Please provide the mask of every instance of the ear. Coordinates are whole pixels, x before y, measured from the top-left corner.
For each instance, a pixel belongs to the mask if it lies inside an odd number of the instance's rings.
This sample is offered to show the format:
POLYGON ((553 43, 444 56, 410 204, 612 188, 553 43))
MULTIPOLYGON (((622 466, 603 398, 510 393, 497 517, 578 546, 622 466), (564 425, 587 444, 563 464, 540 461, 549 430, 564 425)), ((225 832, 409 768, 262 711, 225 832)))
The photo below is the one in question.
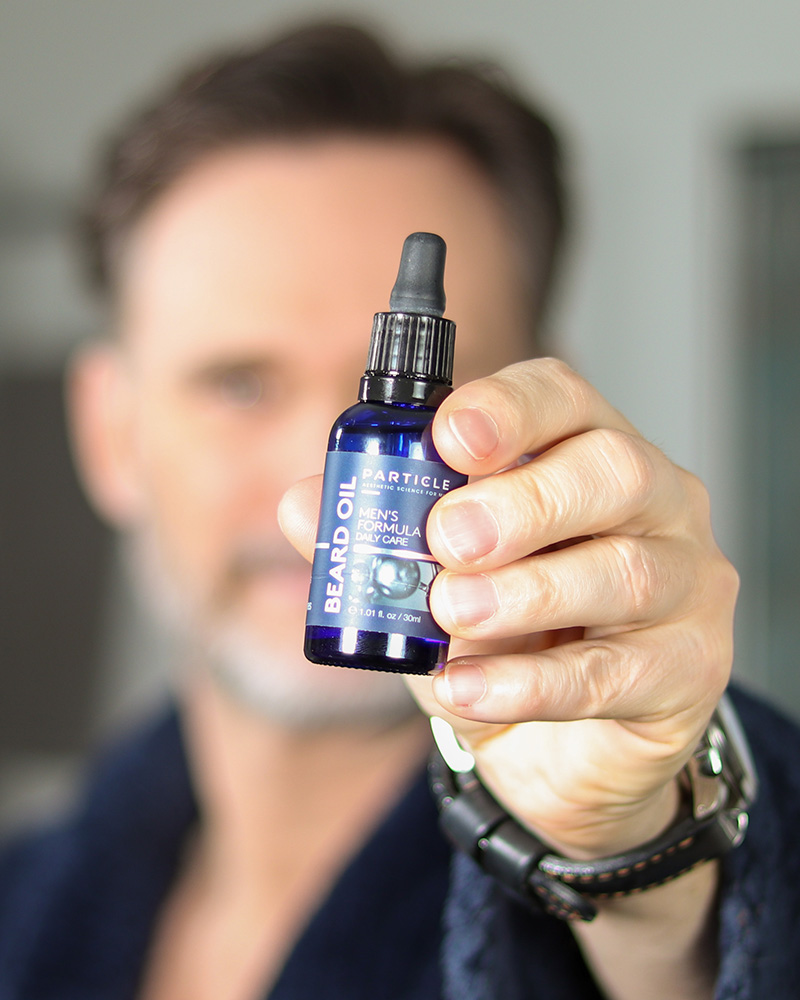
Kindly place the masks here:
POLYGON ((66 402, 76 464, 88 495, 102 515, 119 527, 129 526, 140 517, 143 506, 143 497, 136 458, 134 398, 129 373, 125 368, 120 349, 111 343, 98 343, 81 349, 73 358, 68 371, 66 390, 66 402))

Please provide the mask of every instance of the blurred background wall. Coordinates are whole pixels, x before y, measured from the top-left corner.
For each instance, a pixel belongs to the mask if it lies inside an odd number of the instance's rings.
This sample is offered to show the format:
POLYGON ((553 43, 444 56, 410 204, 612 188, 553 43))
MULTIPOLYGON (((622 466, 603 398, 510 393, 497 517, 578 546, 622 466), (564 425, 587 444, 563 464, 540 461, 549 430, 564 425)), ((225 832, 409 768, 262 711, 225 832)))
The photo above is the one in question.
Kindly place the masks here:
POLYGON ((356 17, 419 55, 456 51, 500 60, 561 122, 578 199, 572 254, 555 321, 560 351, 675 460, 699 474, 711 489, 718 538, 743 575, 736 670, 741 677, 800 713, 800 683, 795 678, 798 533, 798 361, 800 238, 800 7, 795 0, 603 0, 492 0, 407 0, 402 4, 368 0, 343 5, 325 0, 170 0, 5 0, 0 9, 0 544, 0 753, 0 825, 50 806, 69 784, 81 754, 104 725, 133 713, 153 695, 164 657, 162 640, 147 629, 115 566, 112 541, 84 506, 72 481, 60 417, 59 372, 73 342, 102 324, 81 290, 67 230, 94 151, 108 128, 187 59, 212 47, 320 14, 356 17))

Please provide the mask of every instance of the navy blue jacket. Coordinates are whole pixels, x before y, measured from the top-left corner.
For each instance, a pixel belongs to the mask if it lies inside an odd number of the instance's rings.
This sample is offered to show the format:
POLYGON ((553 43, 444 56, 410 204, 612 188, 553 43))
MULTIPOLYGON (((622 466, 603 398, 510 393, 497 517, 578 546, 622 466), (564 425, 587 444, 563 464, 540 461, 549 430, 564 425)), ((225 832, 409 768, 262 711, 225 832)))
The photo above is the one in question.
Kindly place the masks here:
MULTIPOLYGON (((466 857, 454 857, 437 832, 435 811, 421 775, 352 862, 307 926, 268 997, 277 1000, 600 1000, 567 926, 554 919, 530 914, 511 900, 466 857)), ((77 812, 58 827, 21 838, 0 856, 0 1000, 131 1000, 135 997, 156 917, 176 873, 187 837, 198 820, 176 714, 171 712, 118 747, 97 765, 77 812)), ((800 995, 800 855, 800 732, 753 699, 736 697, 760 772, 761 791, 746 842, 726 860, 720 906, 721 969, 717 993, 719 1000, 789 1000, 800 995)))

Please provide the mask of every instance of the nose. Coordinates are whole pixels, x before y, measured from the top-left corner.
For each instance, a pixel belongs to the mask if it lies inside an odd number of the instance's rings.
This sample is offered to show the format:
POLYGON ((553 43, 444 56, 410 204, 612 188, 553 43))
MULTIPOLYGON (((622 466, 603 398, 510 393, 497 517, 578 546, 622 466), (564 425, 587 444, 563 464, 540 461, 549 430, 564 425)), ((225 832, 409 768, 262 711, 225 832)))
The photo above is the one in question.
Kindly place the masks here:
POLYGON ((328 439, 332 424, 341 411, 354 401, 355 392, 351 391, 348 399, 334 386, 317 386, 295 394, 283 415, 278 432, 260 437, 253 461, 254 492, 258 492, 271 508, 275 508, 286 489, 298 480, 323 471, 328 439))
POLYGON ((286 488, 297 480, 321 472, 323 468, 329 434, 333 422, 338 414, 327 393, 309 400, 305 406, 296 406, 286 422, 286 431, 279 445, 280 468, 276 470, 276 478, 282 479, 286 488))

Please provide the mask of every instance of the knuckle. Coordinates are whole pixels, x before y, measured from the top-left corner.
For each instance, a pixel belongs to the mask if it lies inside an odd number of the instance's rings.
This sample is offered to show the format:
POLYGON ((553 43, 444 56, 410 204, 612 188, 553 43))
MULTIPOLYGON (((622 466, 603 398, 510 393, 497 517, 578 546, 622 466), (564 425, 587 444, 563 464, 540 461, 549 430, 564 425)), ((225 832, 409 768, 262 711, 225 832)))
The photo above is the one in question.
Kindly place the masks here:
POLYGON ((739 574, 735 567, 723 556, 721 552, 717 552, 710 575, 710 584, 707 588, 706 600, 709 608, 719 615, 727 616, 733 612, 739 592, 740 582, 739 574))
MULTIPOLYGON (((709 700, 714 703, 722 693, 728 681, 733 661, 733 631, 729 626, 718 622, 684 621, 679 629, 673 629, 670 634, 670 662, 691 670, 697 698, 702 701, 709 700)), ((682 696, 676 691, 674 697, 680 702, 682 696)))
POLYGON ((602 466, 602 470, 624 496, 633 502, 640 502, 650 497, 656 488, 657 478, 656 466, 643 440, 618 429, 604 428, 590 432, 596 461, 602 466))
POLYGON ((541 359, 544 373, 558 386, 565 397, 570 411, 584 416, 592 411, 595 391, 587 381, 565 362, 559 358, 549 357, 541 359))
POLYGON ((733 661, 733 637, 732 630, 728 628, 706 628, 697 636, 692 660, 702 672, 708 689, 713 693, 715 700, 723 691, 728 681, 733 661))
POLYGON ((711 506, 709 493, 704 483, 694 474, 685 470, 681 470, 684 486, 691 502, 702 513, 710 515, 711 506))
POLYGON ((680 468, 679 477, 686 497, 689 514, 688 522, 702 533, 709 533, 711 522, 711 502, 709 493, 703 482, 696 475, 680 468))
MULTIPOLYGON (((552 526, 562 523, 567 513, 567 502, 563 492, 552 482, 549 475, 543 475, 538 469, 525 467, 521 475, 512 480, 513 499, 508 509, 509 514, 513 511, 520 512, 520 516, 515 520, 519 522, 519 530, 521 534, 527 533, 529 525, 552 526)), ((510 528, 513 519, 509 516, 505 519, 506 528, 510 528)))
POLYGON ((560 358, 553 356, 548 356, 537 359, 537 364, 547 375, 555 380, 562 381, 567 381, 578 374, 567 363, 560 358))
POLYGON ((578 681, 579 689, 576 694, 580 716, 584 718, 600 718, 607 714, 620 673, 621 660, 624 656, 623 647, 599 640, 584 646, 574 678, 578 681))
POLYGON ((531 580, 531 598, 530 603, 532 616, 534 616, 537 623, 550 622, 556 619, 563 603, 564 595, 562 590, 550 573, 541 569, 541 565, 536 563, 536 556, 532 561, 539 570, 531 580))
POLYGON ((644 619, 650 614, 657 601, 661 588, 661 576, 656 558, 643 545, 639 540, 631 537, 617 537, 610 540, 616 563, 615 567, 621 587, 621 592, 626 614, 632 622, 644 619))
POLYGON ((741 580, 739 573, 733 564, 723 556, 721 560, 720 575, 720 583, 724 594, 729 596, 735 602, 739 593, 741 580))
POLYGON ((552 379, 561 381, 576 373, 564 360, 554 356, 546 356, 535 359, 535 364, 542 372, 552 379))

